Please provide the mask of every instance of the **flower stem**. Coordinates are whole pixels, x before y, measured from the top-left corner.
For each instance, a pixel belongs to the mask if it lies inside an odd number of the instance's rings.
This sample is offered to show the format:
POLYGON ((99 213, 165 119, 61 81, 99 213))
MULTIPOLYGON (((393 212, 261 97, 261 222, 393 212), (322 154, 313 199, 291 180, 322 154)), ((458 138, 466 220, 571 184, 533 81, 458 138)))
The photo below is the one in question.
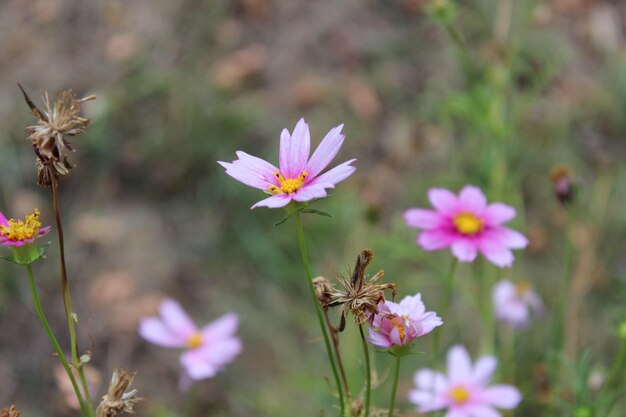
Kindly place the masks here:
MULTIPOLYGON (((447 313, 450 303, 453 287, 456 268, 458 264, 458 260, 454 257, 444 281, 445 288, 445 292, 442 306, 440 310, 440 316, 443 320, 447 320, 447 313)), ((437 330, 434 335, 433 348, 433 362, 437 367, 438 362, 440 343, 441 330, 437 330)))
POLYGON ((400 364, 401 356, 395 356, 395 365, 391 395, 389 408, 388 417, 392 417, 394 413, 397 388, 399 378, 400 364))
POLYGON ((83 416, 87 417, 90 415, 73 373, 56 338, 53 333, 43 311, 37 291, 31 265, 25 265, 25 267, 27 272, 29 284, 36 312, 49 339, 54 347, 58 357, 70 380, 79 403, 81 411, 83 416))
POLYGON ((365 362, 366 370, 366 387, 365 396, 364 413, 365 411, 364 417, 368 417, 370 409, 371 385, 371 371, 370 358, 368 346, 367 341, 365 337, 362 324, 359 325, 359 330, 363 347, 364 358, 365 362))
POLYGON ((60 270, 62 294, 70 338, 71 356, 72 365, 77 369, 87 404, 88 416, 96 416, 94 411, 88 385, 84 374, 83 365, 78 356, 78 350, 75 326, 74 314, 72 308, 65 258, 64 236, 59 205, 58 190, 58 184, 54 170, 48 166, 48 173, 51 182, 50 185, 55 213, 56 222, 59 244, 60 270))
POLYGON ((337 330, 333 328, 327 309, 323 309, 324 317, 326 325, 330 332, 333 344, 335 358, 339 372, 341 381, 343 386, 346 400, 350 403, 351 399, 351 395, 342 359, 339 344, 339 340, 337 330))
POLYGON ((300 249, 303 263, 307 277, 307 280, 311 296, 315 305, 319 323, 322 333, 328 357, 333 373, 336 384, 340 402, 341 416, 345 416, 345 402, 343 388, 340 381, 335 361, 333 356, 329 338, 324 323, 321 307, 318 301, 312 279, 302 225, 299 212, 294 215, 297 226, 300 249))

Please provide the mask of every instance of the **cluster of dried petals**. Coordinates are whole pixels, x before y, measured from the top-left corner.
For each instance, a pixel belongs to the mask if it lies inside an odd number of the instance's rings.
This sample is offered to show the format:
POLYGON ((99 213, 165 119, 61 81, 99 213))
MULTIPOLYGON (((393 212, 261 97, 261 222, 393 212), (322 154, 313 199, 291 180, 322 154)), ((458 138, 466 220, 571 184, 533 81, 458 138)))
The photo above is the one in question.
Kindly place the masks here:
POLYGON ((0 410, 0 417, 19 417, 20 413, 17 408, 13 405, 12 405, 8 408, 4 408, 0 410))
POLYGON ((137 389, 127 391, 132 383, 136 373, 126 369, 115 369, 107 392, 103 397, 101 402, 96 411, 96 417, 114 417, 124 413, 130 414, 134 414, 134 406, 143 399, 137 396, 137 389))
POLYGON ((48 186, 51 180, 48 169, 52 170, 55 176, 62 175, 67 175, 72 167, 68 160, 66 150, 73 150, 67 137, 75 136, 83 132, 85 127, 90 124, 90 120, 80 116, 80 103, 97 98, 93 95, 79 99, 69 90, 63 91, 52 105, 47 92, 42 93, 43 112, 36 106, 20 86, 25 99, 33 114, 37 119, 37 123, 26 128, 37 158, 38 184, 43 187, 48 186))
POLYGON ((384 301, 384 290, 391 290, 394 298, 396 294, 396 285, 391 283, 381 284, 376 284, 377 281, 381 279, 384 274, 382 270, 378 272, 368 280, 366 276, 366 270, 369 263, 373 257, 373 252, 369 249, 363 249, 357 257, 355 267, 350 278, 339 275, 338 280, 342 290, 332 289, 330 295, 331 301, 324 306, 327 307, 339 307, 339 311, 341 315, 341 321, 340 330, 343 330, 343 326, 345 322, 345 317, 348 313, 352 313, 355 318, 355 323, 362 324, 368 319, 370 315, 376 313, 379 302, 384 301))

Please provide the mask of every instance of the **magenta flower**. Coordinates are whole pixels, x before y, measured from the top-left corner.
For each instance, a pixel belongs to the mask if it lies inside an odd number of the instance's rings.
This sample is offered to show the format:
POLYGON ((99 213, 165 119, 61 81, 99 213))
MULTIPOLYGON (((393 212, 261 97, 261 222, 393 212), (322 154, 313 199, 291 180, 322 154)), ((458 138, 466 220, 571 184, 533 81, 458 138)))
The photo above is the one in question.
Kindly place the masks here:
POLYGON ((527 327, 530 321, 530 311, 532 310, 536 316, 542 316, 544 308, 541 300, 528 283, 522 282, 515 284, 507 280, 502 280, 494 286, 492 294, 495 314, 497 319, 518 329, 527 327))
POLYGON ((428 194, 429 199, 435 210, 419 209, 410 209, 405 212, 404 216, 407 226, 425 230, 418 237, 417 242, 425 251, 432 251, 451 247, 453 255, 462 262, 470 262, 474 261, 479 251, 491 262, 500 267, 508 267, 512 265, 514 257, 510 249, 522 249, 528 244, 528 240, 520 232, 501 226, 515 217, 515 209, 507 205, 500 203, 487 204, 486 198, 479 188, 470 185, 463 187, 458 197, 448 190, 438 188, 430 189, 428 194))
POLYGON ((417 388, 409 393, 409 401, 418 406, 418 412, 423 413, 446 409, 446 417, 501 417, 500 413, 494 408, 509 409, 516 408, 522 398, 518 389, 510 385, 500 385, 488 386, 498 363, 494 356, 485 356, 480 358, 473 367, 467 350, 462 346, 454 346, 449 350, 447 358, 447 375, 428 369, 421 370, 416 373, 414 379, 417 388))
POLYGON ((430 332, 436 327, 440 326, 444 323, 441 318, 437 316, 435 312, 427 312, 424 304, 421 299, 421 294, 419 293, 414 296, 407 296, 399 303, 389 301, 385 301, 378 304, 378 312, 371 317, 368 335, 368 339, 370 343, 377 347, 385 349, 397 346, 408 345, 418 337, 422 336, 430 332))
POLYGON ((238 318, 236 314, 232 313, 227 314, 199 330, 177 302, 171 299, 164 299, 159 308, 160 317, 150 317, 140 320, 139 334, 148 341, 163 347, 185 349, 181 356, 180 361, 189 377, 196 380, 213 377, 237 356, 241 352, 242 346, 241 341, 235 335, 238 325, 238 318))
POLYGON ((25 220, 17 219, 7 219, 0 211, 0 246, 19 247, 34 243, 36 239, 45 235, 50 231, 51 226, 42 227, 39 218, 40 212, 36 208, 32 214, 26 216, 25 220))
POLYGON ((348 177, 355 171, 355 167, 350 165, 355 159, 347 161, 320 175, 337 154, 345 138, 341 133, 343 124, 331 129, 310 158, 310 135, 308 126, 304 119, 300 119, 291 135, 286 128, 281 132, 279 158, 280 169, 266 161, 241 151, 235 152, 239 159, 230 163, 217 161, 226 169, 226 173, 241 182, 251 187, 261 189, 272 196, 256 203, 251 208, 261 207, 276 208, 283 207, 291 201, 304 202, 328 196, 325 189, 331 188, 348 177))

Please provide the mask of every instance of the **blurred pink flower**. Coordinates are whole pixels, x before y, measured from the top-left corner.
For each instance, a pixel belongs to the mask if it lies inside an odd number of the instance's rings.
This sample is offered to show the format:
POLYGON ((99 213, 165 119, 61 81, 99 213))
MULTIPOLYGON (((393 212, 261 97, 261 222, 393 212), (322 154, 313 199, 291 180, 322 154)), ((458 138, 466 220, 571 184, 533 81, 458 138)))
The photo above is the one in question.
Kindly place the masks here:
POLYGON ((199 330, 177 302, 171 299, 165 299, 161 304, 159 309, 160 317, 149 317, 141 320, 139 328, 139 334, 148 341, 163 347, 185 349, 181 356, 180 361, 189 377, 196 380, 213 377, 229 363, 241 352, 242 346, 240 339, 235 336, 238 325, 238 318, 236 314, 232 313, 227 314, 199 330))
POLYGON ((427 312, 424 304, 421 299, 421 293, 414 296, 407 296, 399 303, 389 301, 385 301, 378 304, 378 312, 371 317, 368 339, 370 343, 377 347, 385 349, 390 347, 408 345, 416 338, 424 335, 430 332, 436 327, 440 326, 444 323, 441 318, 437 316, 435 312, 427 312))
POLYGON ((36 239, 50 232, 51 226, 42 227, 39 218, 40 212, 36 208, 32 214, 26 216, 25 220, 17 219, 7 219, 0 211, 0 245, 5 246, 20 247, 29 244, 34 243, 36 239))
POLYGON ((497 365, 497 359, 492 356, 481 357, 473 367, 467 350, 463 346, 457 345, 449 350, 447 358, 447 375, 428 369, 419 370, 413 378, 417 388, 409 393, 409 401, 418 406, 418 412, 423 413, 445 409, 447 410, 446 417, 501 417, 495 408, 510 409, 516 408, 522 398, 518 389, 510 385, 498 385, 488 386, 497 365))
POLYGON ((425 251, 432 251, 450 247, 454 256, 462 262, 470 262, 474 261, 479 250, 490 262, 500 267, 510 267, 515 259, 510 249, 520 249, 526 247, 528 240, 521 233, 501 226, 515 217, 515 209, 507 205, 500 203, 487 204, 486 198, 479 188, 470 185, 463 187, 458 197, 448 190, 439 188, 430 189, 428 194, 429 199, 435 210, 419 209, 414 208, 406 211, 404 216, 407 226, 425 230, 418 236, 417 242, 425 251))
POLYGON ((497 319, 510 325, 515 328, 523 328, 528 326, 530 319, 530 314, 529 310, 533 310, 536 315, 541 316, 544 310, 542 301, 532 288, 528 283, 522 282, 515 284, 507 280, 502 280, 494 286, 492 294, 495 314, 497 319))
POLYGON ((283 207, 291 201, 304 202, 327 196, 326 188, 334 188, 336 184, 344 180, 355 171, 355 167, 350 165, 355 159, 350 160, 339 165, 323 174, 319 175, 334 158, 340 149, 345 138, 341 133, 343 124, 331 129, 310 158, 310 137, 309 128, 305 121, 301 118, 295 127, 292 135, 286 128, 281 132, 279 158, 280 169, 266 161, 241 151, 235 152, 239 159, 230 163, 217 161, 226 169, 226 173, 244 184, 264 191, 272 196, 254 204, 252 208, 261 207, 276 208, 283 207))

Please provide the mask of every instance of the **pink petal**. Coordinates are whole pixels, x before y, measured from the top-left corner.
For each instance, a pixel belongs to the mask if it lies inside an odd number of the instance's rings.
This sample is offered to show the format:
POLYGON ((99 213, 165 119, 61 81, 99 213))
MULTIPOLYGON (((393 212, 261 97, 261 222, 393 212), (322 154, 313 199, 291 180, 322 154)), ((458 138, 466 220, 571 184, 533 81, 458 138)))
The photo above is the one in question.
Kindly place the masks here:
POLYGON ((357 159, 352 159, 337 166, 323 174, 311 180, 307 185, 316 185, 321 186, 325 188, 334 188, 335 185, 350 176, 357 168, 349 165, 357 159))
POLYGON ((416 372, 414 376, 414 382, 417 387, 421 389, 427 390, 431 390, 435 392, 439 392, 445 390, 447 387, 447 382, 443 374, 434 371, 429 369, 423 369, 416 372))
POLYGON ((287 129, 282 129, 280 139, 279 158, 279 162, 280 170, 283 175, 289 176, 289 160, 291 141, 291 135, 287 129))
POLYGON ((468 186, 463 187, 458 197, 459 203, 463 211, 468 211, 473 213, 477 215, 481 215, 485 210, 487 206, 487 201, 485 196, 479 188, 471 185, 466 185, 468 186))
POLYGON ((0 212, 0 225, 7 226, 8 226, 8 219, 4 216, 2 212, 0 212))
POLYGON ((292 199, 290 195, 284 194, 277 194, 279 195, 274 195, 270 197, 260 201, 253 205, 251 208, 252 209, 259 207, 278 208, 283 207, 289 203, 292 199))
POLYGON ((435 400, 435 396, 432 392, 424 391, 413 390, 409 392, 408 398, 411 403, 418 406, 423 407, 430 407, 435 400))
POLYGON ((405 222, 407 226, 412 227, 423 229, 433 229, 439 227, 444 223, 445 219, 437 212, 432 210, 420 209, 410 209, 404 212, 404 216, 405 222))
POLYGON ((400 333, 400 332, 397 326, 394 326, 389 334, 389 337, 393 345, 397 345, 398 346, 403 344, 403 340, 401 340, 400 333))
POLYGON ((515 298, 516 294, 516 289, 515 284, 508 280, 502 280, 494 286, 492 292, 492 296, 493 300, 496 305, 503 305, 507 304, 510 300, 515 298))
POLYGON ((203 327, 202 332, 205 340, 209 341, 231 336, 237 331, 239 320, 237 314, 231 313, 227 313, 213 322, 203 327))
POLYGON ((469 239, 461 238, 454 241, 451 246, 454 256, 462 262, 473 262, 477 255, 478 249, 476 243, 469 239))
POLYGON ((171 333, 167 327, 159 319, 152 317, 142 319, 139 326, 139 333, 142 337, 150 342, 160 346, 171 348, 178 348, 186 346, 186 338, 182 338, 171 333))
POLYGON ((464 409, 460 409, 456 408, 458 409, 449 409, 445 415, 445 417, 473 417, 464 409))
POLYGON ((442 319, 435 314, 437 313, 431 312, 427 312, 424 316, 420 322, 421 328, 421 332, 420 336, 430 333, 435 328, 440 326, 444 323, 442 319))
POLYGON ((435 209, 441 213, 451 215, 455 214, 457 211, 458 203, 458 199, 453 193, 446 189, 437 188, 433 188, 428 191, 428 196, 429 200, 435 209))
POLYGON ((514 259, 512 252, 505 246, 497 242, 487 239, 483 239, 479 241, 479 246, 480 250, 487 259, 494 264, 502 268, 512 266, 514 259))
POLYGON ((543 304, 541 300, 537 294, 533 292, 530 292, 525 295, 524 299, 528 304, 534 311, 536 315, 541 316, 544 312, 544 308, 543 304))
POLYGON ((483 400, 496 407, 506 409, 516 408, 522 399, 522 397, 518 389, 510 385, 494 385, 484 390, 480 395, 483 400))
POLYGON ((492 356, 484 356, 479 359, 476 363, 473 370, 473 379, 476 384, 483 386, 489 383, 497 366, 497 359, 492 356))
POLYGON ((373 345, 379 348, 384 349, 391 347, 392 343, 387 336, 382 333, 377 331, 370 328, 368 331, 368 341, 373 345))
POLYGON ((450 383, 466 382, 472 378, 472 368, 471 359, 466 349, 460 345, 455 345, 449 351, 447 357, 447 370, 450 383))
POLYGON ((41 237, 45 235, 51 230, 51 226, 46 226, 42 228, 40 228, 38 235, 38 237, 41 237))
POLYGON ((160 306, 159 311, 164 323, 171 333, 181 338, 186 339, 195 333, 197 329, 195 325, 179 304, 175 301, 171 299, 164 299, 160 306))
POLYGON ((485 233, 488 234, 489 238, 497 241, 501 244, 510 248, 515 249, 522 249, 526 247, 528 243, 528 239, 525 236, 518 232, 508 228, 496 226, 485 233))
POLYGON ((209 361, 207 361, 202 351, 196 349, 183 352, 180 359, 181 364, 186 370, 188 375, 193 379, 197 380, 214 377, 218 371, 218 367, 209 361))
POLYGON ((471 405, 466 407, 466 412, 468 416, 475 417, 501 417, 501 414, 492 408, 488 406, 484 405, 471 405))
POLYGON ((289 178, 295 178, 303 172, 309 158, 310 148, 310 136, 309 127, 302 117, 296 125, 291 136, 291 142, 288 160, 288 166, 290 169, 290 174, 289 178))
POLYGON ((239 158, 231 163, 219 161, 217 162, 226 169, 226 173, 237 180, 247 185, 258 189, 267 190, 270 185, 279 185, 274 173, 280 170, 268 162, 256 157, 249 155, 241 151, 235 152, 239 158))
POLYGON ((210 343, 203 346, 199 349, 205 360, 217 366, 218 371, 228 363, 232 362, 237 355, 242 351, 242 343, 237 337, 231 337, 215 343, 210 343))
POLYGON ((311 157, 304 169, 308 172, 310 178, 314 178, 329 165, 339 151, 343 143, 345 136, 340 133, 344 125, 342 124, 329 131, 311 157))
POLYGON ((428 230, 421 233, 418 237, 417 242, 424 250, 429 251, 437 250, 448 247, 453 243, 455 236, 449 232, 439 229, 435 229, 433 230, 428 230))
POLYGON ((498 225, 509 221, 515 217, 516 213, 515 209, 513 207, 500 203, 493 203, 488 206, 483 214, 483 218, 488 225, 498 225))
POLYGON ((327 193, 323 187, 319 186, 315 186, 305 185, 294 193, 292 197, 295 200, 301 202, 309 201, 315 199, 327 197, 327 193))

